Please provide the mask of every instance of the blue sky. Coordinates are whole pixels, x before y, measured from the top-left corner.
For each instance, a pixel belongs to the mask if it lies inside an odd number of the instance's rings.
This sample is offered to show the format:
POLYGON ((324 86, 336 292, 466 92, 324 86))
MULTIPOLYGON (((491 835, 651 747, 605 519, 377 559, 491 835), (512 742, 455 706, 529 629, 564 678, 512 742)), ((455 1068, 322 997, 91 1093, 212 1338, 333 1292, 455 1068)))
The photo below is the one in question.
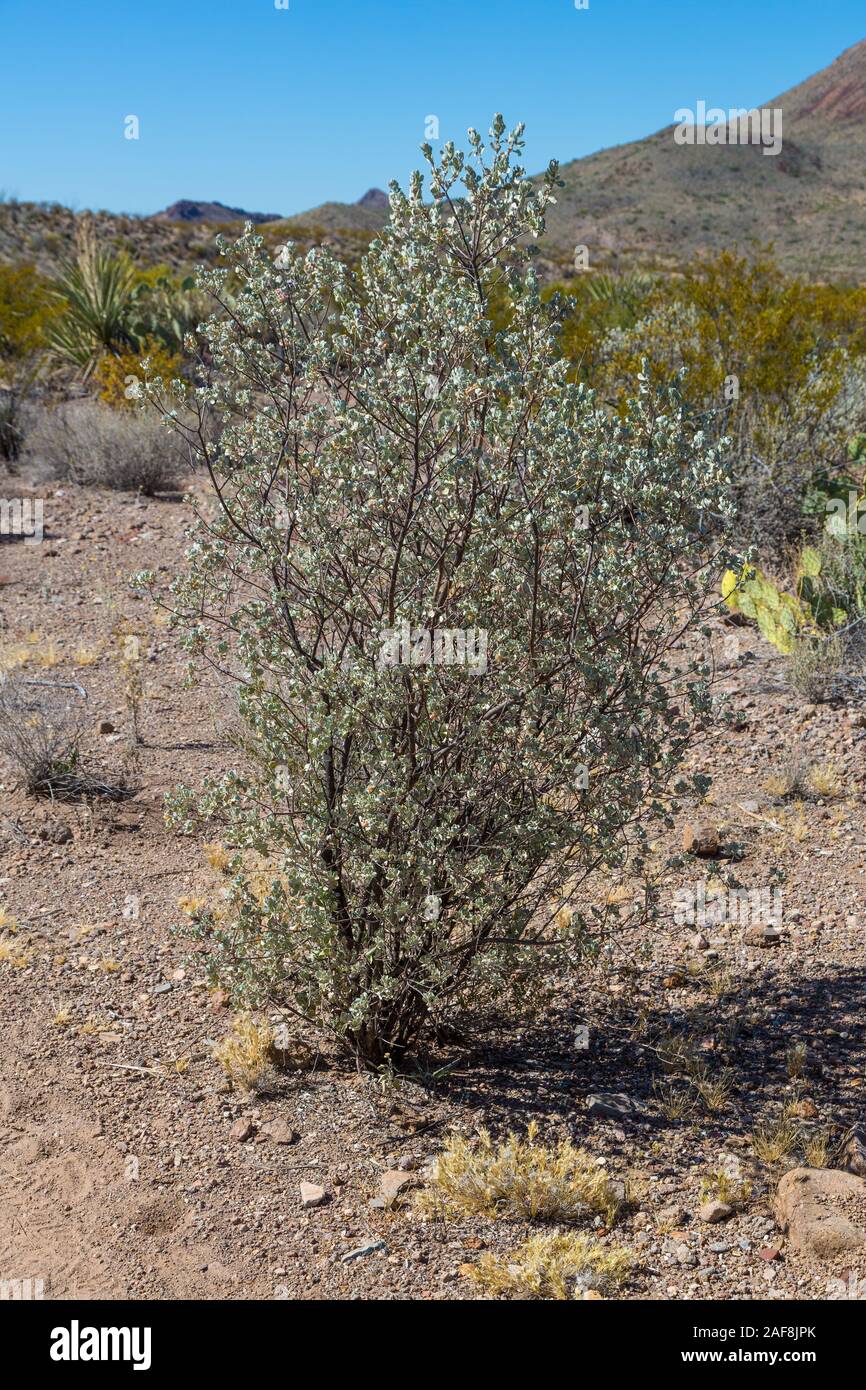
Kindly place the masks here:
POLYGON ((297 213, 328 199, 350 200, 415 168, 426 116, 437 115, 442 136, 461 138, 470 123, 485 129, 494 110, 527 124, 527 167, 534 173, 551 157, 566 160, 651 133, 672 121, 675 109, 703 100, 722 107, 758 104, 802 80, 866 34, 863 0, 706 0, 589 0, 589 9, 577 11, 573 0, 290 0, 287 11, 263 0, 0 0, 0 44, 5 51, 0 86, 0 189, 22 200, 55 200, 76 207, 150 213, 181 197, 218 200, 252 210, 297 213), (128 114, 140 117, 140 139, 125 140, 123 122, 128 114))

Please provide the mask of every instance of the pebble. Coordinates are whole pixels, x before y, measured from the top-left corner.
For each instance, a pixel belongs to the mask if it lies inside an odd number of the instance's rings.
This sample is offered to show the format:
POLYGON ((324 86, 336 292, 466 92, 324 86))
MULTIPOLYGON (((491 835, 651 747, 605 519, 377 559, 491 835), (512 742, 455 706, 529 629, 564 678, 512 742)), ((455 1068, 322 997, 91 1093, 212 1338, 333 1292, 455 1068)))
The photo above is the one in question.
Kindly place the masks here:
POLYGON ((701 1221, 712 1224, 727 1220, 733 1213, 733 1209, 730 1205, 719 1200, 710 1200, 703 1203, 697 1213, 701 1221))
POLYGON ((348 1263, 378 1251, 382 1251, 388 1249, 384 1240, 378 1240, 372 1240, 352 1250, 341 1256, 341 1263, 348 1263))
POLYGON ((301 1205, 303 1209, 308 1209, 317 1207, 323 1204, 327 1199, 327 1194, 321 1186, 304 1181, 300 1185, 300 1189, 301 1205))

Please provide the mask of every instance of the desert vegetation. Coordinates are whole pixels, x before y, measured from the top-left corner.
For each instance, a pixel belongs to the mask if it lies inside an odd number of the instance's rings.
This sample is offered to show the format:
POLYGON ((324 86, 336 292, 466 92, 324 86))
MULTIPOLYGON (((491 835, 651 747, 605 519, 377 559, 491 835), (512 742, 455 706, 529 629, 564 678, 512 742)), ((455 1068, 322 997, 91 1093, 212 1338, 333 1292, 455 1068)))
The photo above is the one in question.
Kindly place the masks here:
MULTIPOLYGON (((44 1050, 109 1110, 129 1188, 143 1163, 182 1189, 200 1243, 218 1245, 239 1291, 310 1293, 309 1272, 340 1296, 354 1277, 374 1296, 391 1285, 384 1252, 398 1250, 410 1297, 436 1278, 435 1297, 574 1298, 818 1295, 866 1249, 859 1216, 830 1258, 783 1182, 802 1168, 832 1206, 844 1181, 866 1177, 860 1102, 861 879, 866 602, 866 290, 854 284, 812 283, 781 268, 773 247, 698 255, 685 267, 625 263, 568 274, 544 253, 545 224, 563 187, 557 164, 533 180, 522 169, 523 132, 496 116, 487 137, 423 148, 425 171, 391 187, 388 224, 335 245, 326 227, 274 223, 224 230, 207 252, 177 228, 170 261, 155 233, 75 217, 58 239, 10 205, 0 223, 20 230, 16 259, 0 267, 0 456, 19 511, 4 501, 0 591, 13 595, 0 624, 1 826, 11 865, 0 904, 0 970, 26 1050, 44 1050), (291 1265, 277 1194, 329 1249, 291 1265), (230 1255, 238 1190, 260 1228, 262 1257, 230 1255), (45 502, 44 535, 28 535, 24 500, 45 502), (50 895, 54 876, 67 873, 81 911, 50 895), (109 1090, 134 1081, 135 1126, 109 1090), (43 874, 46 909, 30 901, 29 874, 43 874), (41 552, 48 577, 33 581, 28 560, 41 552)), ((126 1214, 136 1229, 171 1221, 154 1194, 126 1214)), ((196 1296, 210 1261, 203 1256, 171 1293, 196 1296)), ((127 1281, 137 1297, 165 1278, 142 1265, 127 1281)))

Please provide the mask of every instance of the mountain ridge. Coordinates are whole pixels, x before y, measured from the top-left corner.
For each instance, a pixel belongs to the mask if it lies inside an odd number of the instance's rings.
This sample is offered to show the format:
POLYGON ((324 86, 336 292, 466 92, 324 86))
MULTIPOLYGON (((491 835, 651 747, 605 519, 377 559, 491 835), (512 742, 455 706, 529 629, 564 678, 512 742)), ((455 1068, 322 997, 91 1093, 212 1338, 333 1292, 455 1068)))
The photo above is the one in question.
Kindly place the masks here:
MULTIPOLYGON (((590 271, 635 266, 675 273, 697 257, 731 247, 744 251, 772 243, 782 269, 810 280, 866 281, 866 40, 860 40, 825 67, 758 108, 782 109, 782 149, 772 157, 755 144, 687 144, 674 141, 675 122, 637 141, 613 146, 561 164, 557 203, 549 209, 538 264, 544 279, 564 279, 575 275, 576 248, 585 247, 590 271)), ((371 188, 354 203, 327 202, 291 217, 249 212, 214 201, 181 200, 145 219, 106 213, 92 214, 110 244, 128 249, 138 260, 159 260, 185 270, 199 260, 215 260, 214 228, 250 220, 260 226, 269 244, 289 237, 302 245, 329 244, 353 262, 388 220, 388 196, 379 188, 371 188)), ((31 260, 48 274, 72 247, 79 215, 53 205, 0 203, 0 259, 31 260)))

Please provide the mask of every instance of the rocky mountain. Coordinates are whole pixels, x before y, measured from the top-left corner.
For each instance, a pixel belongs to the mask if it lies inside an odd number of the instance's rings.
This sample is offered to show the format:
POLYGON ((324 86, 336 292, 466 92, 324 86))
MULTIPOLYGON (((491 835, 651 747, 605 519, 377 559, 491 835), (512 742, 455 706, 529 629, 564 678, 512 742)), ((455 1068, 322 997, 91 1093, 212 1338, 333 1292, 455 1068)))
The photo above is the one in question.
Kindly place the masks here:
POLYGON ((828 67, 765 104, 766 113, 781 111, 781 146, 777 154, 764 153, 759 144, 677 144, 674 124, 644 139, 603 151, 563 165, 557 206, 549 212, 542 253, 561 269, 573 264, 575 246, 587 245, 590 266, 638 262, 673 268, 701 253, 774 241, 777 258, 789 270, 814 280, 866 278, 866 39, 847 50, 828 67))
MULTIPOLYGON (((737 246, 743 250, 773 242, 777 258, 787 270, 813 280, 866 280, 866 39, 848 49, 828 67, 764 104, 766 129, 771 132, 782 111, 777 153, 766 153, 759 143, 733 143, 734 126, 727 121, 727 143, 677 143, 675 123, 645 138, 562 164, 557 204, 548 213, 546 234, 540 245, 542 272, 551 277, 572 273, 576 246, 587 246, 590 267, 611 268, 634 264, 674 270, 699 255, 737 246)), ((387 197, 372 189, 355 204, 329 203, 287 220, 286 226, 375 233, 388 218, 387 197)))
POLYGON ((304 213, 285 218, 280 214, 251 212, 215 201, 180 200, 164 210, 152 215, 153 220, 198 224, 203 223, 220 224, 249 221, 258 224, 277 222, 320 226, 330 229, 337 227, 358 230, 377 231, 384 225, 388 215, 388 197, 381 189, 371 188, 352 204, 329 202, 304 213))
POLYGON ((281 214, 252 212, 240 208, 230 207, 218 201, 195 201, 183 199, 174 203, 164 210, 153 215, 155 221, 179 221, 189 223, 209 222, 218 224, 236 221, 250 221, 256 224, 281 220, 281 214))

